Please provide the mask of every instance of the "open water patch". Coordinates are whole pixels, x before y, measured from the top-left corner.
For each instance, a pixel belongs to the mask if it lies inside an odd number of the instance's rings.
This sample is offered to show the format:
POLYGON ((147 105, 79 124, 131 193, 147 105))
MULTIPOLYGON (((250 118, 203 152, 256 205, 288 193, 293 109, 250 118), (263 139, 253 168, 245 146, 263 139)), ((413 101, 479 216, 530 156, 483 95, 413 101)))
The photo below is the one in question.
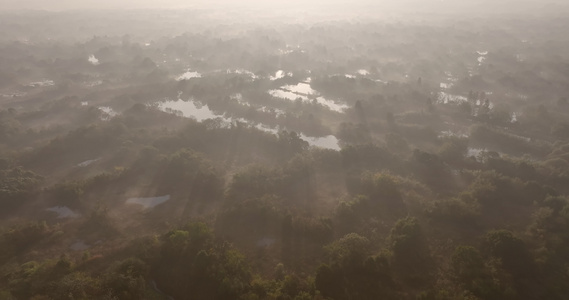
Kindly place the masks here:
POLYGON ((103 114, 101 117, 102 120, 107 121, 121 114, 115 111, 115 110, 108 106, 102 106, 97 108, 103 112, 103 114))
POLYGON ((198 72, 189 70, 187 70, 187 71, 177 77, 176 78, 177 81, 188 80, 195 78, 201 78, 202 76, 202 74, 198 72))
POLYGON ((75 243, 71 244, 69 248, 72 250, 77 251, 83 251, 88 249, 92 247, 91 246, 87 244, 83 241, 81 240, 77 240, 75 243))
POLYGON ((154 207, 167 201, 170 200, 170 195, 166 195, 164 196, 155 197, 139 198, 130 198, 126 200, 127 205, 128 204, 135 204, 143 206, 144 209, 154 208, 154 207))
POLYGON ((342 113, 346 109, 350 107, 345 104, 336 102, 321 96, 319 92, 313 89, 310 85, 310 77, 308 79, 295 85, 285 85, 278 89, 269 90, 268 92, 271 96, 276 98, 283 99, 291 101, 295 101, 299 100, 307 103, 311 101, 314 101, 330 110, 342 113))
POLYGON ((93 65, 99 65, 99 61, 94 55, 90 55, 88 59, 88 62, 92 64, 93 65))
POLYGON ((158 109, 165 112, 171 113, 182 116, 188 118, 193 118, 199 122, 203 121, 207 119, 213 119, 223 117, 222 115, 218 115, 211 111, 209 107, 193 100, 185 101, 181 99, 175 100, 168 100, 154 103, 158 109))
POLYGON ((84 161, 76 165, 79 167, 86 167, 99 160, 101 159, 99 158, 95 159, 93 159, 84 161))
POLYGON ((56 207, 47 208, 46 210, 57 214, 57 218, 61 219, 66 218, 77 218, 81 215, 79 214, 74 212, 66 206, 54 206, 56 207))

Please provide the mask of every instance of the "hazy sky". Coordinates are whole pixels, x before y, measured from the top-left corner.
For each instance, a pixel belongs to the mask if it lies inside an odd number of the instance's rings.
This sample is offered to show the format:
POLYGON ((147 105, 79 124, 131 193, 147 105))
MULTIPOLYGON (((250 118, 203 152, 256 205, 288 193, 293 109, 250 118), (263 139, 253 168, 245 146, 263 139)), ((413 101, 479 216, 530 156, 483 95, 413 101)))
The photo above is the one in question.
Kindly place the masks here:
POLYGON ((264 8, 278 7, 316 9, 320 8, 339 7, 353 8, 371 5, 388 9, 406 10, 410 11, 427 9, 434 10, 440 10, 448 8, 452 10, 486 9, 490 12, 496 9, 514 9, 512 10, 543 8, 553 3, 567 6, 569 0, 350 0, 249 0, 0 0, 0 9, 30 9, 53 10, 102 9, 129 9, 162 8, 166 9, 177 8, 194 8, 198 7, 231 8, 237 6, 251 8, 259 7, 264 8))
POLYGON ((97 8, 105 9, 114 8, 131 8, 135 9, 142 8, 185 8, 209 6, 216 6, 221 8, 225 6, 233 7, 238 6, 267 6, 274 5, 278 6, 289 5, 293 5, 300 6, 304 4, 308 4, 312 6, 317 5, 321 6, 342 3, 350 3, 359 2, 359 4, 365 3, 384 2, 398 2, 393 0, 378 0, 374 1, 366 0, 357 0, 353 1, 341 0, 330 0, 328 1, 320 0, 226 0, 0 0, 4 8, 17 9, 52 9, 56 10, 65 9, 74 9, 97 8))

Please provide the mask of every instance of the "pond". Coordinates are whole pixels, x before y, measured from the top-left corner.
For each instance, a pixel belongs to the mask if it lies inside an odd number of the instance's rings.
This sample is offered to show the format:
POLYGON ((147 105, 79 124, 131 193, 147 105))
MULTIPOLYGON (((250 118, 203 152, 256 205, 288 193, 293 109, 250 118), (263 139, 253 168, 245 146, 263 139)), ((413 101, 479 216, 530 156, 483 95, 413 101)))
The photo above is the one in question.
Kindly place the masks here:
POLYGON ((436 103, 439 104, 460 104, 465 102, 469 102, 467 98, 463 96, 450 94, 445 92, 440 92, 439 91, 438 96, 436 103))
POLYGON ((117 112, 110 107, 108 106, 107 106, 98 107, 98 109, 102 111, 104 113, 101 117, 102 120, 107 121, 120 114, 120 113, 117 112))
POLYGON ((89 63, 91 63, 93 65, 97 65, 99 64, 99 60, 93 55, 90 55, 88 59, 89 63))
POLYGON ((486 56, 488 53, 488 51, 476 51, 476 53, 480 56, 477 59, 477 60, 479 64, 480 67, 484 62, 486 60, 486 56))
POLYGON ((252 105, 246 101, 243 100, 243 97, 241 93, 237 93, 230 96, 231 101, 232 100, 235 100, 241 105, 249 107, 252 105))
POLYGON ((464 133, 456 132, 449 130, 445 130, 447 131, 441 131, 438 136, 440 138, 451 137, 468 138, 469 136, 469 135, 464 133))
POLYGON ((266 125, 262 124, 256 124, 258 125, 253 126, 259 130, 273 134, 277 135, 280 131, 279 127, 277 126, 276 128, 272 128, 266 125))
POLYGON ((25 96, 27 94, 20 92, 10 92, 12 93, 5 94, 1 94, 2 97, 7 98, 16 98, 25 96))
MULTIPOLYGON (((494 105, 493 102, 489 101, 488 102, 488 108, 491 109, 495 106, 494 105)), ((484 104, 483 103, 481 100, 477 100, 475 104, 476 106, 480 106, 484 104)))
POLYGON ((90 165, 95 162, 99 160, 101 158, 96 158, 98 159, 87 160, 82 162, 76 165, 79 167, 85 167, 90 165))
POLYGON ((318 92, 311 88, 310 84, 305 82, 301 82, 296 85, 286 85, 282 87, 281 88, 281 89, 290 91, 297 94, 309 95, 313 95, 318 94, 318 92))
POLYGON ((198 102, 192 101, 194 100, 186 101, 181 99, 176 100, 169 100, 155 103, 158 109, 162 111, 176 114, 188 118, 192 118, 200 122, 207 119, 214 119, 223 116, 221 115, 217 115, 212 111, 211 111, 207 105, 203 105, 198 102))
POLYGON ((56 83, 52 80, 44 79, 43 80, 29 83, 27 86, 32 87, 43 87, 54 86, 55 84, 56 83))
POLYGON ((475 156, 477 159, 480 154, 481 153, 489 151, 487 149, 473 148, 468 148, 467 155, 467 157, 475 156))
POLYGON ((330 135, 323 137, 311 137, 307 136, 302 133, 300 133, 300 138, 309 143, 310 145, 311 146, 328 149, 340 151, 341 149, 339 145, 339 141, 334 135, 330 135))
POLYGON ((287 113, 283 110, 274 108, 270 108, 265 106, 262 107, 257 110, 262 112, 269 113, 276 115, 277 118, 285 115, 287 113))
MULTIPOLYGON (((233 118, 228 118, 221 114, 216 114, 209 108, 207 104, 202 104, 193 100, 186 101, 181 99, 176 100, 168 100, 156 102, 150 105, 155 107, 162 111, 184 117, 194 119, 199 122, 209 119, 217 119, 221 118, 222 124, 229 125, 235 121, 237 121, 249 124, 252 122, 241 118, 237 119, 233 118)), ((245 106, 250 106, 250 104, 244 101, 241 94, 234 94, 230 98, 245 106)), ((269 108, 262 107, 259 111, 264 111, 268 112, 269 108)), ((283 112, 279 110, 274 110, 277 111, 283 112)))
MULTIPOLYGON (((227 118, 222 115, 218 115, 211 111, 207 105, 200 104, 192 100, 186 101, 180 99, 176 100, 169 100, 153 104, 159 109, 165 112, 176 114, 188 118, 192 118, 199 122, 209 119, 221 118, 223 122, 229 124, 234 122, 232 121, 239 121, 263 131, 274 134, 278 134, 281 130, 279 127, 273 128, 264 124, 255 124, 255 123, 245 119, 239 119, 227 118)), ((320 137, 310 137, 300 132, 301 139, 305 140, 312 146, 329 149, 340 150, 337 137, 331 135, 320 137)), ((283 110, 262 107, 258 110, 268 112, 274 112, 278 116, 285 114, 283 110)), ((329 107, 334 108, 339 110, 347 108, 347 106, 328 102, 329 107)), ((319 103, 328 103, 322 99, 319 103)))
POLYGON ((468 138, 468 134, 467 134, 460 132, 455 132, 451 130, 444 130, 446 131, 441 131, 438 136, 439 138, 452 137, 464 138, 468 138))
POLYGON ((290 72, 286 73, 286 72, 282 70, 278 70, 275 74, 274 76, 270 76, 269 79, 272 81, 279 79, 281 79, 285 77, 286 76, 292 77, 293 75, 294 74, 290 72))
POLYGON ((307 96, 295 93, 290 91, 280 89, 277 89, 273 90, 269 90, 269 94, 274 97, 288 100, 293 101, 299 99, 303 101, 308 101, 309 99, 307 96))
POLYGON ((316 100, 318 103, 324 106, 333 111, 339 112, 341 113, 345 111, 345 110, 349 108, 349 106, 345 104, 339 104, 331 100, 323 98, 324 97, 317 97, 316 100))
POLYGON ((77 218, 81 215, 74 212, 66 206, 57 206, 49 208, 48 208, 45 210, 53 212, 57 214, 57 218, 77 218))
POLYGON ((227 69, 227 74, 231 74, 246 75, 250 77, 252 79, 258 79, 258 76, 256 75, 252 72, 248 70, 242 69, 230 70, 232 69, 227 69))
POLYGON ((130 198, 126 200, 127 205, 128 204, 137 204, 143 206, 143 209, 147 209, 152 208, 169 200, 170 199, 170 195, 166 195, 164 196, 155 197, 139 198, 130 198))
MULTIPOLYGON (((327 149, 335 150, 339 151, 341 149, 339 145, 339 141, 334 135, 330 135, 322 137, 311 137, 304 134, 305 133, 300 133, 299 135, 301 139, 307 142, 311 146, 327 149)), ((254 127, 262 131, 277 135, 281 130, 285 130, 287 129, 282 129, 277 126, 276 128, 272 128, 263 124, 258 124, 254 127)))
POLYGON ((77 240, 76 242, 69 246, 71 247, 68 247, 72 250, 77 251, 83 251, 88 249, 92 246, 90 246, 83 241, 81 240, 77 240))
POLYGON ((177 77, 176 78, 177 81, 188 80, 192 79, 193 78, 201 78, 202 76, 203 75, 198 72, 187 70, 186 72, 182 74, 177 77))
POLYGON ((310 85, 311 78, 308 79, 295 85, 285 85, 278 89, 269 90, 268 93, 272 96, 276 98, 284 99, 292 101, 295 101, 299 99, 304 102, 309 102, 314 100, 318 103, 322 105, 330 110, 342 113, 346 109, 350 107, 346 104, 340 103, 340 104, 333 101, 320 96, 319 92, 313 89, 310 85))
POLYGON ((89 87, 89 88, 101 85, 103 84, 103 81, 99 80, 95 80, 95 81, 84 82, 83 84, 85 87, 89 87))

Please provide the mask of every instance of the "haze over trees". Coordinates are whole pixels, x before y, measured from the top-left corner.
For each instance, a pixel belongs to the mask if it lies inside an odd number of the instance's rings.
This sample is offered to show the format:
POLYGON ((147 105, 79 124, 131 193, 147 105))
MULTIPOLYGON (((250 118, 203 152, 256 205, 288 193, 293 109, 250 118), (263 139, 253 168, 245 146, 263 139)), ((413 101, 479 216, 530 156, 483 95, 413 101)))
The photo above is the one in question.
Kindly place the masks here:
POLYGON ((521 1, 516 6, 479 1, 465 3, 359 2, 350 7, 343 1, 306 3, 300 10, 298 2, 265 4, 253 0, 218 8, 199 2, 178 10, 158 9, 185 5, 173 0, 162 5, 143 0, 129 10, 103 2, 83 2, 55 2, 51 9, 29 1, 5 6, 0 14, 0 299, 292 299, 296 300, 401 299, 441 300, 462 299, 567 299, 569 292, 569 36, 566 3, 521 1))

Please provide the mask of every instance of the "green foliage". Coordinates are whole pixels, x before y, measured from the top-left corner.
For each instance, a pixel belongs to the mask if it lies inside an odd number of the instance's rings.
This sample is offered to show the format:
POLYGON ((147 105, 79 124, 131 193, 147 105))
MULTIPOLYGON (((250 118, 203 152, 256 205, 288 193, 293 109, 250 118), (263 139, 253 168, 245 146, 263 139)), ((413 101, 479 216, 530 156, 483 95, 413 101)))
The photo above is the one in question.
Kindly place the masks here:
POLYGON ((74 181, 76 182, 71 182, 59 183, 52 187, 51 191, 54 197, 59 204, 71 206, 77 206, 80 199, 84 192, 84 188, 85 182, 74 181))
POLYGON ((87 235, 97 235, 101 237, 108 236, 115 236, 119 234, 119 232, 115 225, 115 221, 109 216, 109 212, 108 208, 104 207, 99 207, 97 206, 91 211, 86 219, 80 227, 79 226, 80 233, 87 235))
MULTIPOLYGON (((173 38, 157 38, 150 47, 142 47, 129 37, 100 37, 78 44, 8 42, 16 36, 8 30, 1 51, 0 84, 4 109, 0 109, 0 221, 0 266, 0 299, 168 299, 247 299, 251 300, 398 299, 442 300, 459 299, 566 299, 569 294, 569 129, 566 93, 569 74, 564 43, 563 28, 568 26, 563 18, 532 20, 532 36, 553 32, 531 42, 518 61, 508 43, 523 35, 526 27, 501 26, 500 20, 486 19, 492 34, 486 33, 478 20, 461 19, 459 30, 443 26, 407 26, 321 25, 308 29, 279 25, 278 33, 235 28, 230 35, 185 34, 173 38), (199 122, 164 112, 149 104, 159 99, 175 99, 197 99, 221 117, 199 122), (192 62, 208 76, 178 81, 167 73, 180 71, 176 63, 153 63, 164 51, 164 62, 193 53, 192 62), (319 92, 308 100, 281 101, 266 91, 304 82, 319 92), (124 205, 124 199, 134 194, 171 195, 167 204, 137 212, 124 205), (303 136, 325 136, 333 132, 341 141, 342 151, 310 147, 303 136), (46 207, 63 204, 83 213, 75 218, 48 218, 50 226, 40 221, 47 216, 46 207), (466 76, 475 46, 495 45, 483 63, 466 76), (26 81, 42 74, 53 76, 55 87, 26 86, 26 81), (321 99, 337 99, 349 106, 342 114, 322 106, 321 99), (439 137, 440 131, 470 128, 470 137, 439 137), (91 246, 88 251, 75 251, 68 246, 73 239, 86 240, 91 246), (122 114, 106 120, 98 105, 110 105, 122 114), (290 129, 276 134, 258 130, 252 123, 290 129), (300 28, 303 36, 299 50, 286 46, 300 28), (469 97, 459 104, 445 103, 443 93, 469 97), (256 70, 256 76, 242 72, 219 72, 211 70, 227 67, 256 70), (102 64, 90 66, 84 56, 92 48, 102 64), (272 81, 269 75, 278 69, 295 74, 272 81), (104 84, 84 90, 80 87, 100 76, 104 84), (465 158, 469 146, 483 150, 479 156, 465 158), (97 162, 86 167, 78 162, 97 158, 97 162), (540 49, 547 55, 532 55, 531 50, 540 49), (484 91, 494 91, 493 104, 484 91), (455 38, 432 42, 435 36, 455 38), (195 218, 207 223, 184 223, 195 218), (392 57, 385 64, 379 57, 392 57), (377 37, 385 37, 378 47, 377 37)), ((25 13, 2 19, 9 27, 25 29, 25 13)))
POLYGON ((315 287, 323 296, 335 299, 398 299, 388 260, 384 257, 364 256, 361 250, 353 249, 358 245, 367 243, 366 239, 355 235, 348 235, 335 245, 333 244, 332 253, 339 254, 338 252, 346 253, 349 257, 344 259, 332 256, 332 264, 323 264, 316 270, 315 287), (337 249, 338 246, 345 249, 337 249))
POLYGON ((231 198, 241 200, 256 198, 273 193, 276 189, 278 177, 275 171, 265 167, 259 166, 252 166, 245 171, 234 175, 227 195, 231 198))
POLYGON ((505 230, 499 230, 495 231, 490 231, 486 236, 486 243, 491 255, 501 260, 502 266, 516 278, 521 278, 526 279, 535 277, 535 271, 536 271, 533 259, 524 242, 515 236, 512 232, 505 230))
POLYGON ((453 180, 450 169, 445 164, 439 155, 416 149, 415 148, 410 159, 410 165, 411 171, 417 178, 421 182, 425 184, 435 191, 445 192, 446 193, 454 187, 453 180))
POLYGON ((6 212, 15 207, 30 199, 32 196, 38 189, 43 179, 43 177, 31 171, 27 171, 21 168, 13 168, 11 169, 0 169, 0 209, 6 212))
POLYGON ((65 276, 59 280, 53 283, 48 294, 53 299, 86 299, 98 295, 101 289, 99 280, 96 279, 82 272, 74 272, 65 276))
POLYGON ((155 183, 163 189, 168 190, 185 190, 190 194, 189 197, 192 201, 203 202, 215 201, 221 198, 224 183, 218 171, 217 172, 211 163, 193 151, 188 149, 182 149, 167 157, 162 158, 158 163, 158 170, 155 171, 154 178, 155 183))
POLYGON ((401 162, 391 152, 384 148, 379 147, 373 144, 365 144, 361 145, 351 146, 344 147, 341 151, 343 165, 346 170, 357 169, 362 170, 377 171, 386 169, 389 170, 395 170, 401 168, 401 162))
POLYGON ((473 199, 466 194, 460 197, 433 201, 426 210, 427 214, 435 221, 444 221, 459 225, 462 228, 469 229, 477 224, 475 224, 480 215, 479 206, 474 199, 473 199))
POLYGON ((504 158, 497 156, 490 156, 484 159, 484 164, 487 169, 496 171, 496 172, 506 176, 513 177, 517 177, 524 180, 534 180, 538 178, 538 174, 536 169, 533 163, 526 160, 518 159, 514 159, 504 158))
POLYGON ((33 297, 33 299, 80 299, 93 298, 102 295, 104 290, 99 280, 86 273, 74 270, 74 264, 67 255, 61 255, 58 260, 46 260, 40 263, 34 261, 30 261, 21 265, 18 270, 9 275, 10 294, 19 299, 28 299, 33 297))
POLYGON ((0 262, 7 260, 14 255, 20 254, 43 239, 49 236, 51 232, 50 229, 45 222, 35 222, 13 227, 1 233, 0 238, 0 262))
POLYGON ((56 168, 60 165, 70 164, 71 162, 80 161, 87 155, 94 157, 107 150, 117 147, 122 141, 129 134, 128 129, 125 125, 119 122, 111 122, 101 125, 94 125, 84 126, 69 132, 66 135, 53 138, 48 145, 34 149, 34 151, 25 154, 21 159, 24 166, 32 166, 35 168, 42 168, 47 170, 56 168))
POLYGON ((391 249, 393 256, 393 267, 400 272, 403 279, 413 284, 423 284, 429 278, 432 267, 432 260, 431 255, 420 226, 417 219, 412 217, 408 217, 398 220, 392 229, 389 237, 391 249))
POLYGON ((388 133, 385 138, 386 143, 387 147, 390 151, 394 153, 405 154, 409 152, 410 148, 407 141, 402 137, 398 134, 394 133, 388 133))
POLYGON ((396 177, 383 173, 374 174, 366 173, 362 175, 360 193, 369 197, 369 201, 372 209, 379 210, 388 210, 390 213, 399 214, 406 212, 406 207, 399 189, 396 177))
POLYGON ((256 236, 258 238, 279 232, 282 220, 284 216, 282 211, 274 203, 275 199, 269 197, 265 197, 257 200, 251 200, 238 203, 221 212, 217 220, 216 226, 220 232, 232 236, 245 238, 253 232, 257 233, 256 236))
POLYGON ((264 166, 256 165, 249 167, 243 171, 234 175, 228 191, 228 197, 233 200, 237 200, 241 201, 249 199, 256 199, 265 196, 275 196, 289 199, 290 201, 301 202, 308 202, 314 195, 313 175, 314 171, 313 160, 303 156, 296 156, 286 163, 285 167, 279 168, 271 168, 264 166))
POLYGON ((369 128, 365 125, 361 123, 356 124, 343 122, 339 126, 337 134, 336 134, 339 139, 348 144, 363 144, 369 142, 370 138, 370 132, 369 128))
POLYGON ((444 161, 455 165, 461 163, 466 155, 468 150, 468 140, 464 138, 454 137, 448 137, 443 140, 443 143, 439 149, 439 157, 444 161))
POLYGON ((140 299, 144 297, 146 286, 146 280, 149 270, 149 266, 142 261, 136 258, 129 258, 122 261, 115 263, 107 272, 102 284, 110 290, 111 290, 112 295, 121 299, 140 299))
POLYGON ((504 152, 518 155, 529 154, 542 155, 547 149, 546 147, 539 145, 532 144, 517 136, 503 132, 503 131, 486 126, 480 125, 476 125, 471 128, 471 134, 470 134, 472 141, 483 146, 488 147, 504 152))
POLYGON ((329 254, 331 263, 340 265, 363 264, 364 259, 369 255, 370 247, 370 241, 366 238, 354 233, 346 235, 333 243, 326 247, 329 254))
POLYGON ((520 180, 511 179, 492 171, 479 173, 474 181, 469 187, 466 193, 463 194, 462 197, 472 197, 479 203, 482 210, 486 213, 492 214, 504 211, 505 207, 512 206, 527 206, 535 199, 528 199, 526 195, 523 194, 524 187, 520 180))
POLYGON ((354 197, 350 200, 346 201, 341 201, 336 208, 335 213, 335 218, 338 224, 337 227, 340 232, 354 232, 359 224, 373 212, 370 208, 369 198, 365 196, 359 196, 354 197))
POLYGON ((278 135, 278 141, 280 148, 280 150, 284 158, 289 158, 308 149, 309 143, 301 139, 299 134, 293 131, 289 132, 285 131, 281 131, 278 135))
POLYGON ((471 292, 475 295, 483 299, 499 299, 501 294, 499 287, 495 284, 490 272, 487 268, 484 260, 480 253, 476 248, 469 246, 458 246, 455 250, 451 258, 452 273, 456 281, 465 289, 471 292))
POLYGON ((163 236, 164 243, 161 250, 162 255, 156 264, 154 273, 158 283, 164 291, 176 298, 182 298, 186 295, 194 295, 199 298, 224 299, 235 299, 246 293, 249 288, 251 280, 251 272, 242 254, 225 244, 219 244, 215 242, 209 228, 202 223, 191 223, 181 229, 172 231, 163 236))

